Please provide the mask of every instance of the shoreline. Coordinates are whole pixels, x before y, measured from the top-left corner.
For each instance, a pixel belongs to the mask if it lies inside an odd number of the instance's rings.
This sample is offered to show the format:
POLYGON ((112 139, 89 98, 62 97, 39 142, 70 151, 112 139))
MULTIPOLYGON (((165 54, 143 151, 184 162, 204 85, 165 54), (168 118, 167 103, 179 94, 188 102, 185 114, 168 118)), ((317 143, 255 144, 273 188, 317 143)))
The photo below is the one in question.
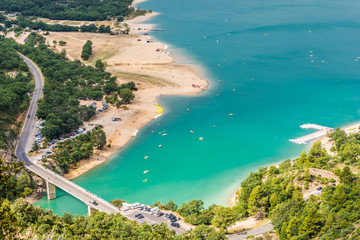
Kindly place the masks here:
MULTIPOLYGON (((117 83, 130 82, 122 77, 127 74, 141 73, 156 79, 159 75, 163 77, 159 82, 152 85, 144 81, 132 79, 139 84, 139 90, 135 92, 135 99, 128 106, 130 110, 126 111, 110 106, 108 111, 93 117, 90 122, 84 123, 83 127, 90 127, 90 124, 102 124, 107 137, 107 144, 111 144, 111 148, 105 147, 104 151, 95 150, 93 156, 88 159, 79 161, 79 166, 75 169, 71 169, 64 177, 71 179, 78 177, 96 167, 104 163, 113 157, 126 146, 128 142, 132 140, 131 133, 135 130, 139 130, 157 117, 156 109, 155 103, 159 103, 159 97, 171 95, 183 95, 181 96, 196 95, 202 93, 208 89, 209 82, 203 78, 199 76, 198 72, 201 66, 197 66, 196 72, 193 64, 178 65, 173 56, 168 52, 166 43, 158 42, 155 38, 154 42, 147 45, 142 50, 146 51, 151 50, 151 54, 159 49, 163 49, 155 56, 143 57, 143 52, 139 53, 134 47, 136 45, 143 45, 149 38, 154 39, 151 35, 143 35, 156 25, 154 24, 142 23, 160 14, 155 12, 124 21, 130 28, 130 36, 122 36, 122 38, 131 40, 131 44, 120 53, 126 56, 121 58, 116 56, 105 59, 108 65, 106 71, 111 72, 113 76, 118 76, 117 83), (122 121, 118 122, 112 122, 107 120, 116 115, 121 117, 122 121), (193 88, 194 84, 201 87, 193 88), (136 38, 138 42, 134 43, 136 38)), ((69 40, 75 34, 67 34, 69 40)), ((81 102, 86 105, 95 101, 81 102)), ((137 4, 143 1, 133 1, 137 4)), ((50 36, 57 34, 51 32, 50 36)), ((69 59, 77 59, 70 56, 69 59)), ((63 50, 60 47, 58 51, 63 50)))
MULTIPOLYGON (((313 145, 315 143, 319 141, 320 141, 322 146, 327 152, 330 156, 334 156, 336 152, 331 152, 330 149, 334 144, 327 135, 320 137, 309 142, 311 143, 307 145, 305 150, 303 151, 309 151, 313 145)), ((347 125, 339 127, 338 128, 345 131, 347 134, 354 133, 353 130, 357 130, 355 131, 359 133, 360 121, 357 121, 353 123, 348 123, 347 125)), ((228 199, 229 204, 230 208, 236 205, 238 193, 241 191, 241 185, 240 187, 236 189, 236 190, 228 199)), ((277 161, 267 167, 274 166, 279 167, 280 164, 287 160, 287 159, 281 161, 277 161)), ((299 156, 295 156, 295 158, 287 158, 292 161, 299 156)), ((266 167, 265 165, 263 166, 259 166, 262 167, 266 167)))

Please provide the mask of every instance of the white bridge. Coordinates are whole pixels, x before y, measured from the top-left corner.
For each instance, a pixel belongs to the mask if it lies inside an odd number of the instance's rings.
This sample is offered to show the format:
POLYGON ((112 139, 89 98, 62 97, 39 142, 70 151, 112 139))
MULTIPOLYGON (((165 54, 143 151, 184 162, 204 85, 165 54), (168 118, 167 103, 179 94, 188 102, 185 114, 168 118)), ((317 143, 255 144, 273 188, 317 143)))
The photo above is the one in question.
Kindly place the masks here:
POLYGON ((299 144, 307 144, 307 142, 315 139, 326 135, 334 130, 333 128, 323 126, 315 124, 313 124, 307 123, 309 124, 304 124, 300 126, 301 128, 306 129, 315 129, 319 130, 315 132, 304 136, 299 138, 293 139, 288 140, 290 141, 299 144))

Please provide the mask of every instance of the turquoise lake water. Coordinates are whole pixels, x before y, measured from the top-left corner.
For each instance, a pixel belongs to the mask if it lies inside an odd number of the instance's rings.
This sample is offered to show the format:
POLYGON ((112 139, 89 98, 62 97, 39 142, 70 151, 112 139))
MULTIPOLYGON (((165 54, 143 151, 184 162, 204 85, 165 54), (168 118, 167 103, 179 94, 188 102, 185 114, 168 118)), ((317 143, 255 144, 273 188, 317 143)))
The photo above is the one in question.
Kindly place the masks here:
MULTIPOLYGON (((151 204, 157 201, 165 202, 172 200, 179 204, 194 199, 202 199, 207 206, 213 203, 228 205, 228 199, 248 174, 261 166, 269 165, 299 155, 307 147, 287 141, 312 132, 298 128, 303 123, 314 123, 331 127, 338 127, 360 120, 360 61, 355 60, 360 54, 360 20, 358 16, 360 1, 350 0, 341 1, 323 0, 270 0, 266 1, 250 0, 152 0, 140 4, 141 8, 151 9, 162 14, 150 20, 167 31, 152 34, 156 39, 168 43, 179 64, 199 64, 205 72, 210 83, 209 90, 197 96, 173 96, 160 98, 160 103, 165 109, 164 116, 150 123, 116 156, 102 165, 73 181, 107 200, 118 198, 131 202, 151 204), (158 133, 165 130, 168 136, 163 136, 158 133), (151 171, 144 176, 143 170, 151 171), (199 137, 204 137, 204 141, 199 141, 199 137), (148 182, 142 182, 146 177, 148 182)), ((56 200, 43 199, 37 202, 41 207, 53 209, 57 213, 69 212, 86 215, 87 209, 83 203, 58 189, 56 200)))

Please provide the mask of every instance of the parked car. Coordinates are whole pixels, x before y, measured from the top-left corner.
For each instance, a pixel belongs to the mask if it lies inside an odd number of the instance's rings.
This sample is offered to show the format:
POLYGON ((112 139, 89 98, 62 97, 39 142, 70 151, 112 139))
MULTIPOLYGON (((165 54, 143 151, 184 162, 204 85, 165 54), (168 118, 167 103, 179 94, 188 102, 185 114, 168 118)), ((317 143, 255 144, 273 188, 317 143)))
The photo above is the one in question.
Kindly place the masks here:
POLYGON ((180 227, 180 224, 175 222, 173 222, 172 221, 171 226, 178 228, 180 227))
POLYGON ((317 190, 322 190, 324 188, 322 187, 318 187, 317 190))
POLYGON ((330 184, 335 187, 336 187, 336 184, 330 184))
POLYGON ((136 213, 135 218, 140 219, 145 217, 141 214, 137 214, 136 213))
POLYGON ((144 223, 144 220, 140 219, 136 221, 141 224, 144 223))

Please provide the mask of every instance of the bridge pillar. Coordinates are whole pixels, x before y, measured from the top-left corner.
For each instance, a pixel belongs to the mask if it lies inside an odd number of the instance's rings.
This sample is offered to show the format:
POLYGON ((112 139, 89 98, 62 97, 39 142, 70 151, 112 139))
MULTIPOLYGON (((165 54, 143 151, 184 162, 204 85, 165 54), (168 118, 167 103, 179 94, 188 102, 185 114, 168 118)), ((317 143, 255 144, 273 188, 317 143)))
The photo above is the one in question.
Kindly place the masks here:
POLYGON ((47 196, 49 200, 55 199, 56 197, 56 186, 51 183, 47 181, 46 182, 47 196))
POLYGON ((95 209, 93 208, 89 205, 88 206, 88 215, 90 216, 95 209))

